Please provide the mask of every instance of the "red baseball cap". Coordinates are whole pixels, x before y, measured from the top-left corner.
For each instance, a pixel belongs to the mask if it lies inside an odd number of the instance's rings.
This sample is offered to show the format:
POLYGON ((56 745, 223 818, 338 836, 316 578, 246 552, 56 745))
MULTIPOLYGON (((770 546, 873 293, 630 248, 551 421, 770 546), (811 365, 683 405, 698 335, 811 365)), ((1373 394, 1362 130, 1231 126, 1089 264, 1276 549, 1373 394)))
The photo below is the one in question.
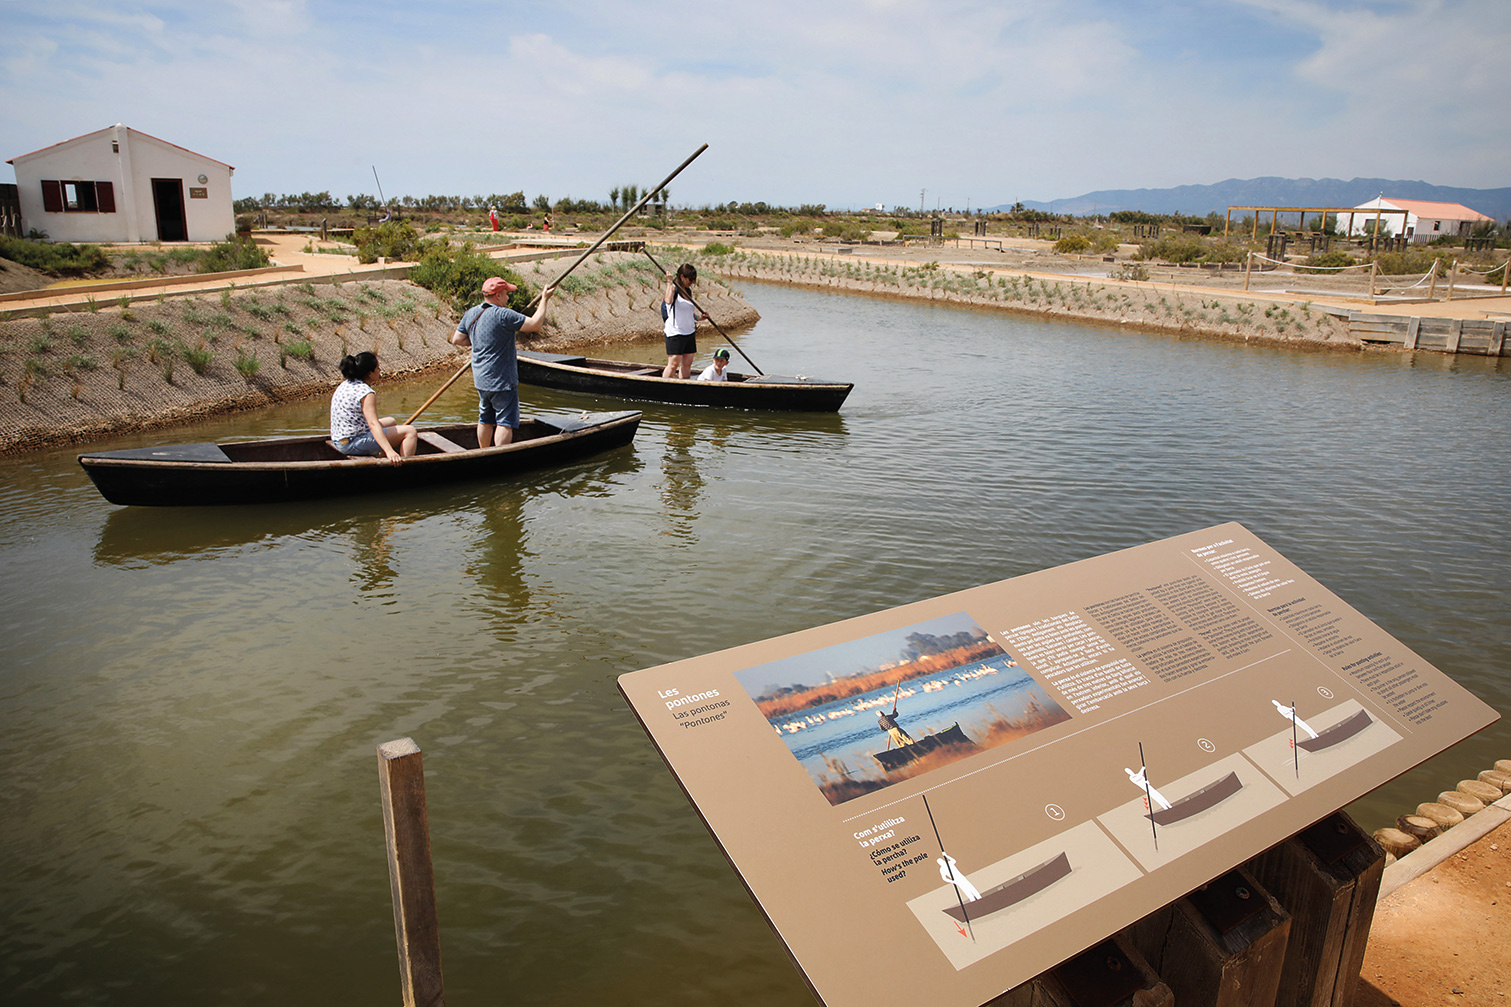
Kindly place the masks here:
POLYGON ((517 286, 512 284, 500 277, 491 277, 482 284, 482 291, 485 296, 492 296, 502 291, 513 291, 517 290, 517 286))

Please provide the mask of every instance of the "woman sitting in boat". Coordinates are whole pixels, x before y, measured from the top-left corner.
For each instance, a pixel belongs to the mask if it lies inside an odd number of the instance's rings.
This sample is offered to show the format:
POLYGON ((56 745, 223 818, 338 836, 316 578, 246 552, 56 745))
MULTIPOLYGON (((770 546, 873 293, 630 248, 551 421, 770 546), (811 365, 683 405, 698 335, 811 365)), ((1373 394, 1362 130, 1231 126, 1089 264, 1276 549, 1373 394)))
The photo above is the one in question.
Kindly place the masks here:
POLYGON ((330 413, 331 441, 342 454, 350 456, 371 456, 384 455, 390 463, 397 464, 415 455, 418 437, 416 428, 406 424, 398 424, 393 417, 378 417, 376 407, 376 393, 366 382, 381 369, 375 353, 365 351, 342 359, 339 367, 345 379, 333 394, 330 413), (398 451, 393 447, 395 440, 399 441, 398 451))

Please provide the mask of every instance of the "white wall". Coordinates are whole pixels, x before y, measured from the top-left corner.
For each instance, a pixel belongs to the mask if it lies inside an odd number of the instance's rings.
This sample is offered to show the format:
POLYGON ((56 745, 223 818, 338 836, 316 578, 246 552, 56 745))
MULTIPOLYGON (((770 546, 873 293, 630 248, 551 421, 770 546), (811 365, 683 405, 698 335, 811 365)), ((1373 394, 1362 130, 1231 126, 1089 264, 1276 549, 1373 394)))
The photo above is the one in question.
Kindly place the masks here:
POLYGON ((188 241, 221 241, 235 228, 230 166, 123 126, 112 126, 13 160, 25 229, 44 230, 52 241, 87 242, 131 242, 160 240, 152 183, 153 178, 180 179, 188 241), (107 181, 113 184, 116 212, 46 212, 41 182, 45 179, 65 181, 107 181), (206 190, 206 199, 191 198, 191 188, 206 190))

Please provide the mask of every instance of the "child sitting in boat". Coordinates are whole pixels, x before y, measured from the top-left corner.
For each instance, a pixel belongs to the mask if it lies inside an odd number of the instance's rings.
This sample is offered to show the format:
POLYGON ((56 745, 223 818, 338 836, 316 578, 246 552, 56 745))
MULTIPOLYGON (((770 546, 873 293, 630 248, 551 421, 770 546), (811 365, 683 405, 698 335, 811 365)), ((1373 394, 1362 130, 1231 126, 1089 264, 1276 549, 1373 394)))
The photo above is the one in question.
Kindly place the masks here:
POLYGON ((729 350, 720 347, 713 352, 713 362, 699 374, 698 381, 727 381, 726 369, 730 358, 729 350))
POLYGON ((376 394, 366 381, 380 370, 377 356, 369 350, 342 358, 340 368, 345 379, 333 394, 330 412, 331 439, 337 450, 347 456, 371 456, 384 455, 390 463, 397 464, 415 455, 418 437, 416 428, 406 424, 398 424, 393 417, 379 417, 375 406, 376 394), (397 451, 392 444, 396 439, 401 443, 397 451))

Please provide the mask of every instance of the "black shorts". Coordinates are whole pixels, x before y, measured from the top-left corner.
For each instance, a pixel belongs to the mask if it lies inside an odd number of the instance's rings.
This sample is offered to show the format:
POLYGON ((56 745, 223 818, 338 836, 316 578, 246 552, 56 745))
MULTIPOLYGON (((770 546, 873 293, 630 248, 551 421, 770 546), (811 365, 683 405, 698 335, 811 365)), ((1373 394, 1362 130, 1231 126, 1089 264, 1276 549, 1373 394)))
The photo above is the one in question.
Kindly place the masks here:
POLYGON ((682 335, 665 337, 666 351, 668 356, 691 354, 696 354, 696 338, 695 334, 682 335))

